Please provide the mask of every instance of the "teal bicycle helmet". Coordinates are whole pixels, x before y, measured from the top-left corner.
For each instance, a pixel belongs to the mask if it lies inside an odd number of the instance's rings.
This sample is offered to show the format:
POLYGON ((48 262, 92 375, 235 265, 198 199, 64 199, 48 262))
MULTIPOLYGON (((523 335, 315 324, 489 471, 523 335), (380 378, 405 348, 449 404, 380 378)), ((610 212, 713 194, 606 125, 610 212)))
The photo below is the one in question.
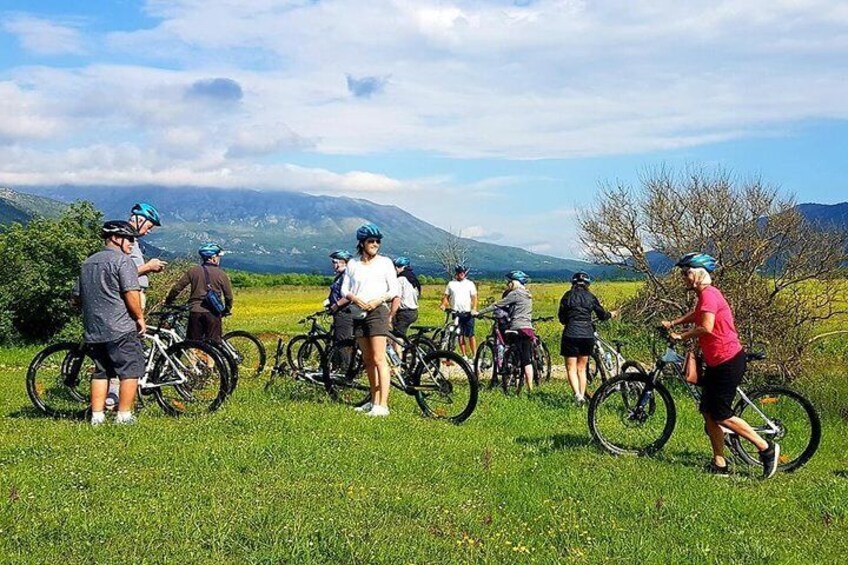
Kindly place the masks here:
POLYGON ((372 223, 366 223, 358 228, 356 234, 357 240, 361 242, 369 239, 373 239, 382 240, 383 236, 378 226, 372 223))
POLYGON ((712 273, 715 269, 717 265, 716 259, 707 254, 694 252, 692 253, 687 253, 679 259, 675 266, 681 268, 704 268, 708 273, 712 273))
POLYGON ((347 251, 343 250, 336 250, 329 255, 330 258, 336 260, 341 260, 347 262, 352 258, 352 254, 347 251))
POLYGON ((400 256, 395 259, 394 262, 395 267, 399 267, 397 268, 403 267, 405 268, 410 266, 411 262, 409 258, 404 256, 400 256))
POLYGON ((505 275, 505 278, 510 281, 516 281, 524 285, 530 281, 530 277, 522 271, 518 270, 514 270, 509 272, 505 275))
POLYGON ((204 259, 208 259, 217 255, 219 255, 223 251, 222 247, 215 243, 209 242, 202 245, 198 250, 199 255, 204 259))
POLYGON ((131 214, 142 217, 150 221, 155 226, 161 226, 160 216, 155 207, 149 204, 143 202, 141 203, 136 203, 131 210, 131 214))

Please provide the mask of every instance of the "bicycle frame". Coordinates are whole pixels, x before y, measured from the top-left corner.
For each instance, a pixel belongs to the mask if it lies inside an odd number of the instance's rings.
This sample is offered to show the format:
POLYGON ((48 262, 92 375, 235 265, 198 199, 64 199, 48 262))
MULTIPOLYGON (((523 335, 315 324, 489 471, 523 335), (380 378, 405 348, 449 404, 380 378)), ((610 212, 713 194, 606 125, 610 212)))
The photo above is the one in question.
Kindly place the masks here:
MULTIPOLYGON (((667 367, 671 368, 675 379, 681 382, 695 402, 700 402, 702 395, 699 388, 686 380, 684 368, 685 358, 678 353, 672 346, 668 345, 663 355, 658 358, 654 369, 650 375, 651 384, 655 384, 662 376, 667 367)), ((741 388, 737 386, 736 394, 762 418, 763 422, 768 426, 768 430, 758 427, 752 427, 758 434, 775 435, 780 431, 779 427, 754 404, 741 388)), ((637 405, 643 408, 650 401, 649 397, 643 403, 643 399, 650 391, 646 389, 642 394, 637 405)), ((725 436, 736 436, 736 432, 720 425, 725 436)))

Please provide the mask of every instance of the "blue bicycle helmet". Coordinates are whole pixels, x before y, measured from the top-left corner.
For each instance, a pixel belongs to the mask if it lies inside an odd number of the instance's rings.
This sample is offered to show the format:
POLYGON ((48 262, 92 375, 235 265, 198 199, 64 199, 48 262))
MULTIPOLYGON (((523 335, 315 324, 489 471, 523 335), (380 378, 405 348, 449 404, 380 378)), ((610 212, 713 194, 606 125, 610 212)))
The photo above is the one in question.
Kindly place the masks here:
POLYGON ((394 265, 399 268, 402 267, 408 267, 412 264, 409 258, 404 256, 398 256, 394 261, 394 265))
POLYGON ((707 254, 694 252, 692 253, 687 253, 679 259, 675 266, 681 268, 704 268, 708 273, 712 273, 715 269, 717 265, 716 259, 707 254))
POLYGON ((131 214, 143 217, 150 221, 155 226, 161 226, 160 215, 154 206, 143 202, 141 203, 136 203, 131 210, 131 214))
POLYGON ((204 259, 208 259, 215 256, 220 254, 224 250, 217 243, 209 242, 202 245, 198 250, 199 255, 204 259))
POLYGON ((505 278, 510 281, 516 281, 524 285, 530 281, 530 277, 522 271, 518 270, 508 272, 505 276, 505 278))
POLYGON ((366 223, 358 228, 356 234, 357 240, 361 242, 371 238, 375 239, 380 240, 384 237, 378 226, 372 223, 366 223))
POLYGON ((352 258, 352 254, 347 251, 343 250, 336 250, 329 255, 330 258, 336 260, 341 260, 347 262, 352 258))
POLYGON ((571 279, 572 284, 582 284, 588 286, 591 284, 592 280, 589 274, 585 272, 580 271, 575 273, 574 274, 571 279))

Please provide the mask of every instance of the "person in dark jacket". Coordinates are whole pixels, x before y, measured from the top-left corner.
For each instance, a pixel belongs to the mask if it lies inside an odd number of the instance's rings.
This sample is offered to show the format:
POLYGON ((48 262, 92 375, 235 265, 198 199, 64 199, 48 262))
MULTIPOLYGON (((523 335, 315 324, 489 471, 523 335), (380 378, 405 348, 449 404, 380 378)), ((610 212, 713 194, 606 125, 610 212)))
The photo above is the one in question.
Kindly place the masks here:
POLYGON ((585 272, 576 272, 572 278, 572 288, 563 295, 560 301, 558 317, 564 328, 561 340, 561 354, 565 359, 568 378, 575 395, 575 400, 578 405, 584 405, 587 382, 587 364, 595 344, 595 332, 593 320, 593 314, 601 321, 617 316, 617 311, 608 312, 601 305, 598 299, 587 289, 591 283, 591 277, 585 272))
POLYGON ((230 314, 233 303, 233 295, 231 283, 228 276, 219 265, 223 249, 215 243, 206 243, 198 249, 202 263, 191 268, 176 282, 167 295, 165 303, 170 305, 185 287, 190 286, 190 293, 188 304, 190 306, 187 338, 193 340, 209 340, 222 343, 222 317, 230 314), (210 288, 223 297, 225 305, 225 311, 220 314, 211 311, 208 306, 206 296, 210 288))
POLYGON ((331 259, 335 277, 330 287, 326 305, 333 318, 333 338, 335 343, 354 339, 352 314, 348 308, 349 302, 342 294, 341 288, 348 262, 353 257, 350 252, 343 250, 337 250, 329 255, 331 259))

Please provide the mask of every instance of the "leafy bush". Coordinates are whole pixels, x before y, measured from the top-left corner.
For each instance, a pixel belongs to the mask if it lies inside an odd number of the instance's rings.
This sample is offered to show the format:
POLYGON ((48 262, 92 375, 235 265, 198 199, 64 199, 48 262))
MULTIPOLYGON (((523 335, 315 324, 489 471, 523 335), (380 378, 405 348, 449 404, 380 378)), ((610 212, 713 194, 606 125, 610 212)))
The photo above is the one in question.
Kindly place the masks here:
POLYGON ((25 226, 15 222, 0 237, 0 325, 0 341, 9 341, 19 336, 25 340, 44 340, 50 338, 64 327, 76 314, 69 302, 73 286, 78 275, 81 262, 90 254, 97 251, 103 245, 99 233, 102 222, 100 213, 89 202, 74 203, 57 219, 36 218, 25 226))

